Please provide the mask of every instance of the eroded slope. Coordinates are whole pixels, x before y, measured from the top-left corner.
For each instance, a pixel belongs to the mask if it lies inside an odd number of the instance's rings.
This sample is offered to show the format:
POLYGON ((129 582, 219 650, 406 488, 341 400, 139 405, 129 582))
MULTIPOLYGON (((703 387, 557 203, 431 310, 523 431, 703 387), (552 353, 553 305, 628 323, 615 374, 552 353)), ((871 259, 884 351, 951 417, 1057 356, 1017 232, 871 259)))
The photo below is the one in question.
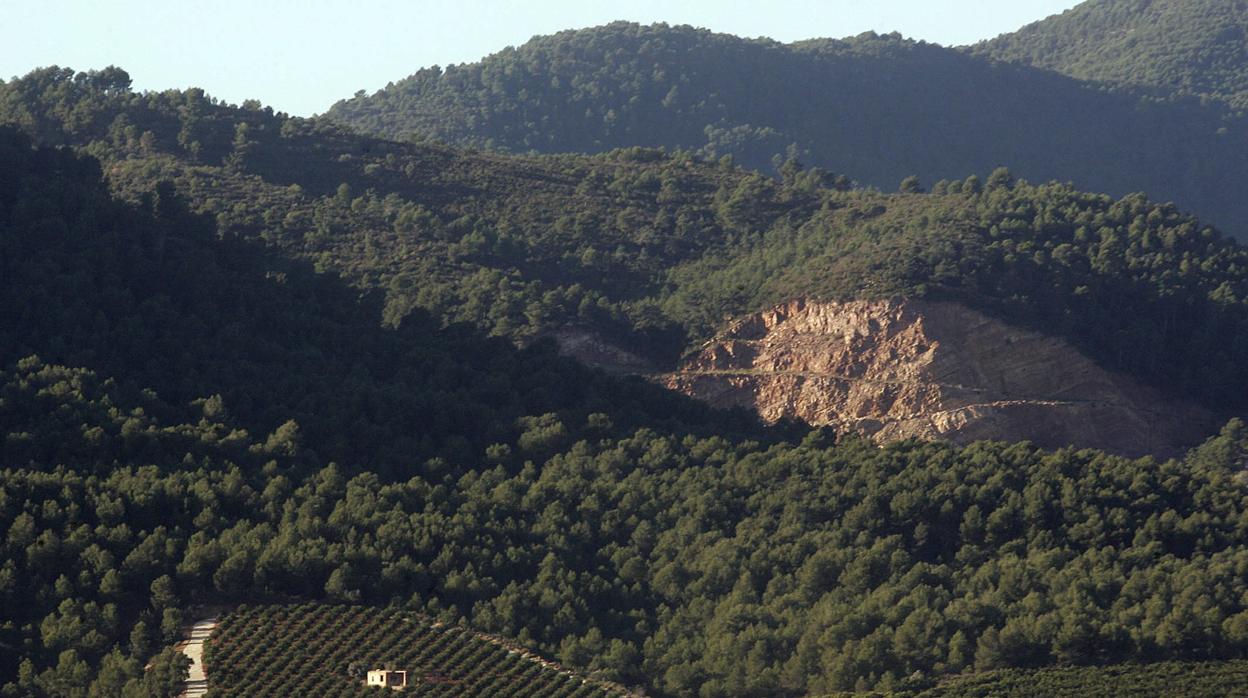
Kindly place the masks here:
POLYGON ((661 380, 669 387, 720 406, 747 406, 769 420, 792 418, 867 434, 881 442, 914 437, 964 443, 979 439, 1030 440, 1048 447, 1075 445, 1134 455, 1172 453, 1201 439, 1213 426, 1212 414, 1196 406, 1165 399, 1161 394, 1127 377, 1104 370, 1062 340, 1009 325, 958 304, 912 300, 833 302, 796 300, 738 320, 661 380))

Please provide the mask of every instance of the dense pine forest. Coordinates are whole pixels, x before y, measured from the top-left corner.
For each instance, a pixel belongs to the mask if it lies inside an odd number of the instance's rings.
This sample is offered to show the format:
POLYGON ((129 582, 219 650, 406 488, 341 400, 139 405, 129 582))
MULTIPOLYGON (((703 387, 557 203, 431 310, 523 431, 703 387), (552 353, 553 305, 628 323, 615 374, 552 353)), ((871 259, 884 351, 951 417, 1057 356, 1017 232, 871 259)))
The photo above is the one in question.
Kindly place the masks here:
MULTIPOLYGON (((749 40, 685 26, 616 24, 543 36, 470 64, 425 68, 370 95, 362 93, 333 105, 328 118, 395 139, 428 139, 518 153, 597 152, 632 146, 685 148, 712 158, 730 155, 749 167, 770 170, 772 161, 794 155, 811 164, 848 175, 862 184, 891 189, 910 174, 929 182, 987 174, 1002 164, 1032 181, 1073 180, 1078 187, 1120 195, 1141 191, 1160 201, 1175 201, 1237 235, 1247 235, 1248 208, 1238 183, 1246 179, 1248 121, 1227 104, 1102 86, 1051 72, 889 34, 783 44, 765 39, 749 40)), ((1244 40, 1227 39, 1243 53, 1244 40)))
POLYGON ((1224 101, 1241 111, 1248 107, 1248 5, 1241 0, 1102 0, 1081 4, 1067 12, 1029 25, 1017 31, 971 47, 973 53, 1048 69, 1078 78, 1116 85, 1151 89, 1157 93, 1202 96, 1224 101))
POLYGON ((1248 398, 1248 250, 1207 220, 1235 223, 1243 127, 1229 77, 1214 86, 1081 72, 1004 49, 1036 29, 960 51, 883 35, 785 45, 677 27, 618 25, 542 38, 469 66, 426 70, 377 94, 339 103, 326 118, 293 118, 253 101, 229 105, 197 89, 137 92, 124 69, 41 68, 0 84, 0 696, 170 698, 182 690, 187 660, 171 646, 204 608, 228 612, 206 658, 219 695, 342 692, 377 662, 438 666, 421 695, 469 695, 540 680, 552 695, 796 696, 875 692, 910 696, 1200 694, 1246 690, 1248 653, 1248 398), (1179 457, 1129 459, 1094 450, 984 440, 962 447, 914 440, 878 445, 854 435, 711 408, 630 374, 663 371, 732 318, 798 297, 829 299, 944 299, 1067 340, 1099 364, 1218 413, 1223 428, 1179 457), (561 332, 585 332, 635 360, 627 369, 588 366, 560 353, 561 332), (867 133, 891 80, 893 127, 913 129, 902 158, 867 133), (1106 81, 1103 85, 972 55, 995 46, 1005 58, 1106 81), (482 632, 560 663, 556 668, 509 653, 482 632), (790 96, 828 79, 835 86, 797 109, 790 96), (739 111, 756 100, 793 120, 739 111), (1030 129, 1033 142, 984 151, 1030 129), (931 104, 949 89, 958 108, 931 104), (316 627, 316 643, 291 640, 316 627))

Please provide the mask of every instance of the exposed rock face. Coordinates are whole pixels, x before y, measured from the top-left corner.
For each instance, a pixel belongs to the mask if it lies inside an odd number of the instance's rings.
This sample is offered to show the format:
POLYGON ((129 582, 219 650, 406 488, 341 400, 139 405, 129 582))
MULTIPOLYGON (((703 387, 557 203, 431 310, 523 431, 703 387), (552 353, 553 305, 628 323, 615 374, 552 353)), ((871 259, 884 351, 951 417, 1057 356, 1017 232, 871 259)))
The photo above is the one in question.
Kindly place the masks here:
POLYGON ((915 437, 964 443, 980 439, 1029 440, 1044 447, 1092 447, 1126 455, 1170 455, 1198 442, 1215 428, 1214 415, 1196 406, 1171 400, 1125 376, 1102 369, 1062 340, 1011 326, 955 303, 916 301, 813 302, 796 300, 734 322, 719 336, 682 361, 677 372, 660 378, 669 387, 719 406, 747 406, 769 421, 788 417, 868 434, 880 442, 915 437))

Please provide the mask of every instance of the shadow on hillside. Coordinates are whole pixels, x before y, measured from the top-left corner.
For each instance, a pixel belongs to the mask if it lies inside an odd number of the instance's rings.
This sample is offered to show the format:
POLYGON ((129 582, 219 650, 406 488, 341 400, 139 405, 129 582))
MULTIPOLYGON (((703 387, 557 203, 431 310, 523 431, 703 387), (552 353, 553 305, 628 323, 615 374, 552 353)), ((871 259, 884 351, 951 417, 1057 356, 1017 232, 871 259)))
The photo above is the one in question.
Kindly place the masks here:
POLYGON ((30 166, 8 185, 20 196, 48 196, 50 208, 64 213, 99 207, 90 224, 68 218, 55 235, 15 220, 12 274, 2 288, 17 316, 0 331, 4 364, 34 353, 48 362, 91 368, 135 389, 153 389, 168 403, 185 405, 198 398, 220 394, 231 416, 254 433, 270 433, 291 418, 298 423, 302 446, 328 461, 400 478, 424 468, 480 465, 487 446, 496 442, 532 445, 512 460, 539 459, 582 438, 603 438, 646 427, 673 434, 722 435, 775 441, 802 431, 764 427, 746 413, 721 413, 636 378, 614 378, 559 356, 549 341, 523 349, 465 326, 443 327, 425 312, 411 313, 398 328, 381 327, 381 298, 253 243, 215 237, 213 220, 191 213, 165 189, 142 211, 111 199, 101 181, 71 171, 80 167, 67 152, 32 151, 30 166))

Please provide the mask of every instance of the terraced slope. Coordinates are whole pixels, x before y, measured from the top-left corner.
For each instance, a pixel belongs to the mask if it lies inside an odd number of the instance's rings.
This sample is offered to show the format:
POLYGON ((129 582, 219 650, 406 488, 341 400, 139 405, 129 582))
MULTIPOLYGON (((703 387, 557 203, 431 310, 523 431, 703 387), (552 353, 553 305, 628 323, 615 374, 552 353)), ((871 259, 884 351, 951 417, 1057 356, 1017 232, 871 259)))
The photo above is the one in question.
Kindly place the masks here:
POLYGON ((966 698, 983 696, 1030 698, 1063 698, 1067 696, 1080 696, 1084 698, 1140 698, 1156 696, 1171 698, 1192 698, 1208 696, 1248 696, 1248 661, 1234 660, 1217 662, 1163 662, 1152 664, 1124 664, 1101 667, 1067 667, 1036 670, 1010 670, 989 672, 956 679, 933 689, 915 694, 918 698, 966 698))
POLYGON ((225 617, 207 645, 204 660, 212 680, 212 695, 237 697, 288 696, 377 696, 377 689, 365 687, 364 675, 369 669, 386 668, 408 671, 409 686, 405 695, 432 696, 541 696, 545 698, 601 698, 628 694, 622 687, 579 675, 507 641, 403 611, 360 606, 304 605, 244 606, 225 617))

